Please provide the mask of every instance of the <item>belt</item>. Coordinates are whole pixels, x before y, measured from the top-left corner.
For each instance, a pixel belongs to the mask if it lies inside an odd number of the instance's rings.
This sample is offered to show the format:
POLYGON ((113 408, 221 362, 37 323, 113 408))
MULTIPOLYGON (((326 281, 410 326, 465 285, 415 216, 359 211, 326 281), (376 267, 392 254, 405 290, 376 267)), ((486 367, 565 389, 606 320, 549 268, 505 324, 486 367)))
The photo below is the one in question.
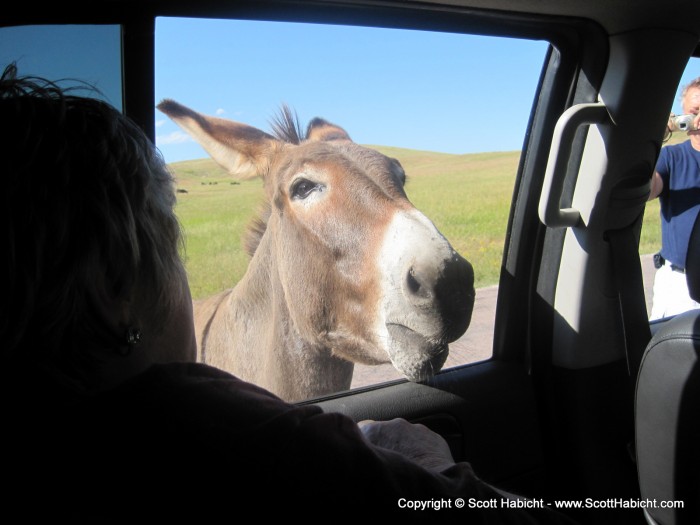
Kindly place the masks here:
POLYGON ((664 259, 660 252, 653 255, 654 265, 656 269, 657 269, 664 265, 668 265, 671 269, 673 271, 680 273, 685 274, 685 268, 674 264, 664 259))
POLYGON ((670 267, 672 270, 673 271, 685 274, 685 270, 684 268, 671 263, 670 266, 670 267))

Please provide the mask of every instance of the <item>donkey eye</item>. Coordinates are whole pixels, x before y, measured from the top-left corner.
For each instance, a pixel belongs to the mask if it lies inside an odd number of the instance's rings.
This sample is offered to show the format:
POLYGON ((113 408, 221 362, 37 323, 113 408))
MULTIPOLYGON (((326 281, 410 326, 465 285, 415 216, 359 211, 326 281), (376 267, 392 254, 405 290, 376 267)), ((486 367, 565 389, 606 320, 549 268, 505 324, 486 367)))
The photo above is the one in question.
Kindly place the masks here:
POLYGON ((321 184, 310 181, 306 179, 301 178, 296 180, 292 186, 291 191, 291 197, 294 199, 304 199, 308 197, 312 192, 323 189, 321 184))

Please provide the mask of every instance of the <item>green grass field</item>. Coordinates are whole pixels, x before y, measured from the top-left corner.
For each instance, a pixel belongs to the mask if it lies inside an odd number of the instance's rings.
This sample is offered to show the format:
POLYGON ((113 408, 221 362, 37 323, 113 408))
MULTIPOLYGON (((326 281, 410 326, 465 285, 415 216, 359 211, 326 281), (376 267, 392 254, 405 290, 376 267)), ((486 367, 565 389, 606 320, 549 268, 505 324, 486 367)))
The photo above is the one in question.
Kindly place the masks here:
MULTIPOLYGON (((376 147, 381 151, 400 160, 408 176, 406 190, 411 202, 431 219, 457 250, 474 265, 477 288, 497 283, 519 152, 502 152, 460 155, 445 154, 386 147, 376 147)), ((185 256, 193 297, 202 298, 234 285, 243 275, 248 263, 248 257, 242 246, 243 232, 262 202, 262 184, 260 180, 235 181, 211 160, 201 159, 170 164, 178 185, 177 213, 185 231, 186 250, 185 256)), ((647 205, 640 245, 640 253, 654 253, 660 245, 660 233, 658 200, 647 205)), ((676 143, 684 137, 674 137, 676 143)))

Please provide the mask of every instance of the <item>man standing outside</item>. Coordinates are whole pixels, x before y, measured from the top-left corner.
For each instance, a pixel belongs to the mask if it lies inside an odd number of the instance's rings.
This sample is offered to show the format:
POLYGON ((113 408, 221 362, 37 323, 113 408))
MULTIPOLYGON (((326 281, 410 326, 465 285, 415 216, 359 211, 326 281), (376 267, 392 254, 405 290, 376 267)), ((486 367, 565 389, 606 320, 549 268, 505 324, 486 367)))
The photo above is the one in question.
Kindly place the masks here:
POLYGON ((689 140, 679 144, 662 148, 651 183, 650 200, 658 197, 660 201, 662 236, 662 248, 655 258, 656 272, 653 291, 653 303, 650 318, 652 320, 670 316, 696 308, 700 308, 700 304, 691 299, 688 292, 685 272, 689 238, 700 208, 700 76, 685 86, 681 95, 683 113, 695 116, 688 132, 689 140))

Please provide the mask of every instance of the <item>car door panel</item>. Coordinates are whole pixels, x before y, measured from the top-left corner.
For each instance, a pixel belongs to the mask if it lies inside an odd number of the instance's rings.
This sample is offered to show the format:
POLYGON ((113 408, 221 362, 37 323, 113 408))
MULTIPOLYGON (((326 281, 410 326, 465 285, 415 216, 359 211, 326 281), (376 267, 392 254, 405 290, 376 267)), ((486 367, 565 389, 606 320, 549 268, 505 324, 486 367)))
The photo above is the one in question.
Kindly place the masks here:
POLYGON ((422 423, 443 435, 449 442, 455 459, 469 461, 474 467, 478 475, 489 481, 509 487, 516 485, 523 489, 522 480, 529 479, 530 483, 542 466, 541 442, 539 438, 538 417, 531 378, 522 364, 492 360, 447 370, 424 384, 401 381, 357 390, 348 395, 340 395, 316 401, 324 410, 340 412, 358 421, 365 419, 384 420, 399 417, 422 423))

